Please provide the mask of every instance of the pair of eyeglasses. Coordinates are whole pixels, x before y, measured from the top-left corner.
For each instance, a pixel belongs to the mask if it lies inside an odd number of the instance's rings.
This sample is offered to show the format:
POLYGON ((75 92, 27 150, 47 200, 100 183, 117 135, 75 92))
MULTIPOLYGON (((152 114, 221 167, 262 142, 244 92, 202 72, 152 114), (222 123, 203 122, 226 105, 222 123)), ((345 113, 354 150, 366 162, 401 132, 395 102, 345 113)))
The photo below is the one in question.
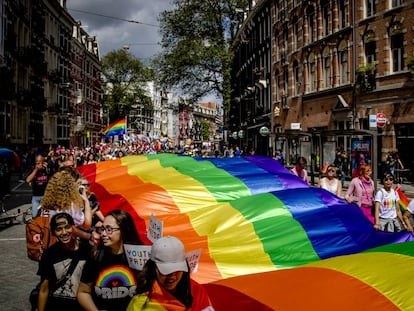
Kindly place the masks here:
POLYGON ((105 231, 108 235, 110 235, 115 231, 120 230, 120 228, 114 228, 109 226, 103 227, 105 226, 99 226, 101 227, 96 227, 95 229, 97 233, 101 234, 105 231))
POLYGON ((389 177, 385 178, 384 177, 384 181, 393 181, 393 178, 389 177))

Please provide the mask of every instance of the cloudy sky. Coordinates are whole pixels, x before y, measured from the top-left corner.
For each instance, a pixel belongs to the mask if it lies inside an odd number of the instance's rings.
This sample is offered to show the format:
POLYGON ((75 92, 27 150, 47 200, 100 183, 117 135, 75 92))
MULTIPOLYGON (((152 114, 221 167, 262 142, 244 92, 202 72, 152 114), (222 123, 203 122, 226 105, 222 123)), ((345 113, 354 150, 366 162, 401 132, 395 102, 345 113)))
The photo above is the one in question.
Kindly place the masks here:
MULTIPOLYGON (((128 44, 130 53, 145 63, 158 52, 160 52, 160 47, 159 43, 161 39, 159 34, 158 19, 160 13, 165 10, 172 10, 173 7, 170 0, 67 0, 66 5, 69 13, 73 16, 75 20, 80 20, 85 29, 90 36, 97 36, 101 57, 114 50, 119 50, 128 44)), ((222 102, 213 95, 201 99, 201 101, 205 101, 222 102)))
POLYGON ((88 34, 92 36, 97 36, 100 50, 101 57, 111 51, 121 49, 127 44, 131 53, 144 61, 160 51, 160 46, 156 43, 160 42, 158 17, 161 11, 173 9, 170 0, 66 0, 67 8, 69 12, 76 20, 80 20, 88 34), (135 21, 133 22, 127 22, 126 20, 135 21))

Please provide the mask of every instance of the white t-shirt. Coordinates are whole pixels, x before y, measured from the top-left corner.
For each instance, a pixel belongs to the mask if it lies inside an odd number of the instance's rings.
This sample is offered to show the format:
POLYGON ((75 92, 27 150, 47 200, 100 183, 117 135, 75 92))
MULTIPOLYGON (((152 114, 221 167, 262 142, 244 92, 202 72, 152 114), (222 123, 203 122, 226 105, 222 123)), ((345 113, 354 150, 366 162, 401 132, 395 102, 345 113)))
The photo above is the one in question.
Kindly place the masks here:
POLYGON ((65 212, 71 215, 74 221, 74 223, 76 226, 80 226, 84 224, 85 220, 85 216, 83 211, 81 208, 77 207, 72 203, 70 208, 66 210, 49 210, 49 213, 50 217, 54 217, 52 216, 54 215, 61 212, 65 212))
POLYGON ((396 208, 399 208, 398 204, 399 198, 398 193, 394 190, 392 188, 390 192, 388 192, 384 189, 381 189, 376 193, 374 201, 376 202, 380 202, 379 217, 385 219, 392 219, 397 217, 397 212, 396 208))

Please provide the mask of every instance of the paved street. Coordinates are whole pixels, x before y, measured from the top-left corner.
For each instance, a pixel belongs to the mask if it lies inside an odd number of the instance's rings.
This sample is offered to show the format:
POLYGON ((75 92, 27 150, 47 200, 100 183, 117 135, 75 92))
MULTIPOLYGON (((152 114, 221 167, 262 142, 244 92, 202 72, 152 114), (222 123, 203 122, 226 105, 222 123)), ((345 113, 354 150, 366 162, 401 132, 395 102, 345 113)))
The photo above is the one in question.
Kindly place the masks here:
MULTIPOLYGON (((37 267, 37 263, 28 259, 26 253, 25 227, 22 221, 22 217, 18 217, 19 223, 9 226, 0 225, 0 232, 1 261, 0 278, 0 310, 9 311, 26 311, 30 310, 30 304, 28 298, 30 292, 32 288, 37 282, 38 278, 36 275, 37 267)), ((17 208, 24 210, 30 207, 31 195, 31 191, 27 184, 19 181, 17 176, 13 176, 11 184, 12 195, 6 200, 5 205, 6 210, 11 214, 17 212, 17 208)))
MULTIPOLYGON (((39 279, 36 275, 37 263, 28 259, 26 255, 25 226, 21 221, 22 217, 18 217, 20 222, 10 226, 0 226, 0 238, 1 256, 0 285, 0 310, 5 311, 26 311, 30 310, 30 305, 28 299, 30 291, 39 279)), ((5 204, 8 213, 15 213, 19 207, 22 212, 30 207, 31 195, 31 189, 24 183, 19 181, 17 176, 13 176, 11 184, 12 195, 7 200, 5 204)), ((414 198, 414 185, 405 183, 401 185, 402 189, 410 199, 414 198)), ((383 186, 378 183, 378 187, 383 186)))

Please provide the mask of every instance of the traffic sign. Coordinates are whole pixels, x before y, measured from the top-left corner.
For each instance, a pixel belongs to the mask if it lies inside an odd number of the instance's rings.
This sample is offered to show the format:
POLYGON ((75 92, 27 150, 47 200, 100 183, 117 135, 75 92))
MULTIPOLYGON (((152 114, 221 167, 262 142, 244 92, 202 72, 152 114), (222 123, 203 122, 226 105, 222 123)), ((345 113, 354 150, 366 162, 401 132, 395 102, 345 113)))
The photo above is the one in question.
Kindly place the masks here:
POLYGON ((377 127, 377 118, 376 114, 370 114, 369 117, 369 125, 370 129, 376 129, 377 127))
POLYGON ((382 128, 384 128, 387 122, 386 115, 383 113, 377 113, 377 118, 376 116, 377 122, 377 127, 382 128))

